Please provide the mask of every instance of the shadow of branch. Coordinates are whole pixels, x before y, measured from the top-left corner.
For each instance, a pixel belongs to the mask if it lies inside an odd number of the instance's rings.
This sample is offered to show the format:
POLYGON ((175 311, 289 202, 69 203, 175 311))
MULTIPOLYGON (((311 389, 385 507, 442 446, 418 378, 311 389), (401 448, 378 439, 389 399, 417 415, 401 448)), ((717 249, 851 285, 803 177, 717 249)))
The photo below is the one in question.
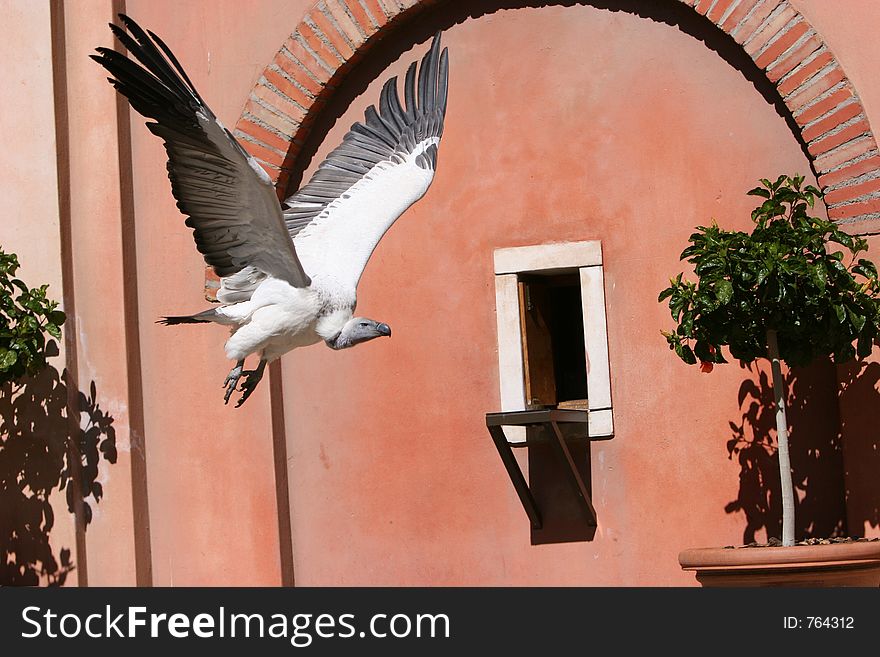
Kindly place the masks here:
MULTIPOLYGON (((793 484, 796 496, 796 540, 839 537, 847 531, 841 424, 838 403, 838 387, 835 367, 830 360, 821 360, 807 367, 790 369, 785 377, 787 415, 789 426, 793 484)), ((758 533, 764 529, 767 539, 781 535, 781 505, 773 388, 768 372, 748 364, 749 377, 740 385, 739 402, 742 413, 739 422, 729 422, 732 434, 726 445, 729 458, 736 460, 740 467, 738 496, 724 507, 727 513, 742 512, 747 520, 742 539, 745 544, 758 543, 758 533)))
POLYGON ((76 390, 75 410, 79 417, 70 418, 66 373, 49 366, 36 376, 0 387, 0 557, 0 585, 62 585, 75 567, 70 548, 63 547, 55 554, 49 538, 56 520, 50 499, 54 491, 65 490, 68 509, 73 514, 77 504, 81 504, 85 524, 91 521, 92 510, 86 497, 98 503, 104 495, 99 479, 101 462, 115 463, 117 457, 114 419, 98 405, 95 384, 91 383, 88 394, 76 390))

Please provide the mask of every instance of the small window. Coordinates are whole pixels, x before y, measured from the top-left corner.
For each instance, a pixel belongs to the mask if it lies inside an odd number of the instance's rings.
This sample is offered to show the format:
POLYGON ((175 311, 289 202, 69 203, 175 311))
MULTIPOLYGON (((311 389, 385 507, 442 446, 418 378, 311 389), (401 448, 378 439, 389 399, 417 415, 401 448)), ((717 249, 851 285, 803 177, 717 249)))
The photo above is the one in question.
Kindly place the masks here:
POLYGON ((530 409, 551 408, 588 409, 588 393, 580 281, 576 272, 556 275, 518 274, 520 317, 526 407, 530 409))
MULTIPOLYGON (((601 245, 598 241, 550 244, 499 249, 495 251, 496 314, 498 330, 498 351, 502 410, 510 411, 541 408, 568 408, 589 410, 589 431, 591 436, 611 436, 613 429, 601 245)), ((525 432, 512 427, 504 429, 509 441, 518 443, 525 439, 525 432)))

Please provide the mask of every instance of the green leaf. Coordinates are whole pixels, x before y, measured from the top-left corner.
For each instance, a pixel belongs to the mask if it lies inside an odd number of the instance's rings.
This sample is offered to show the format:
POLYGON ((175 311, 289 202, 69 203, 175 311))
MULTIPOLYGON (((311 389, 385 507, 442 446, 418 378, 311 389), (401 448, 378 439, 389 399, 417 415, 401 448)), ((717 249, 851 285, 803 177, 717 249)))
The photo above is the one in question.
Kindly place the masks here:
POLYGON ((860 333, 866 322, 866 317, 856 313, 847 307, 847 312, 850 322, 854 328, 856 333, 860 333))
POLYGON ((828 274, 827 269, 824 263, 820 261, 817 265, 811 268, 811 273, 816 284, 821 294, 824 294, 826 289, 828 274))
POLYGON ((670 287, 662 291, 658 297, 658 302, 663 302, 665 299, 671 297, 674 292, 674 288, 670 287))
POLYGON ((697 360, 695 355, 691 347, 687 345, 683 345, 681 357, 683 361, 687 364, 696 364, 697 360))
POLYGON ((844 323, 846 319, 846 312, 843 306, 838 304, 834 304, 833 309, 840 324, 844 323))
POLYGON ((859 266, 876 278, 877 276, 877 269, 874 263, 868 260, 864 259, 858 259, 858 266, 859 266))
POLYGON ((734 293, 734 289, 732 284, 729 280, 721 279, 715 286, 716 297, 720 305, 727 304, 732 298, 734 293))
POLYGON ((759 268, 757 275, 756 281, 757 285, 761 285, 767 277, 771 271, 765 266, 759 268))
POLYGON ((0 350, 0 370, 7 370, 13 366, 18 359, 18 353, 13 350, 0 350))
POLYGON ((61 339, 61 331, 59 327, 54 324, 48 323, 44 328, 50 335, 56 339, 61 339))

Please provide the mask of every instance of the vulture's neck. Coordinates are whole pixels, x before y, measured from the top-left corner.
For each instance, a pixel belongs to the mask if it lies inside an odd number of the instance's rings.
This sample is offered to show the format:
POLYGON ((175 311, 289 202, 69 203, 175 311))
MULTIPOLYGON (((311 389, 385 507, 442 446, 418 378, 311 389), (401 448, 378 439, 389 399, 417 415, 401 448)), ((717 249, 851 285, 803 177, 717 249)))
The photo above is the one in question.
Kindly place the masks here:
POLYGON ((349 345, 333 346, 340 342, 341 333, 345 325, 352 318, 352 311, 349 309, 338 309, 320 317, 317 322, 315 329, 318 334, 331 348, 338 349, 349 345))

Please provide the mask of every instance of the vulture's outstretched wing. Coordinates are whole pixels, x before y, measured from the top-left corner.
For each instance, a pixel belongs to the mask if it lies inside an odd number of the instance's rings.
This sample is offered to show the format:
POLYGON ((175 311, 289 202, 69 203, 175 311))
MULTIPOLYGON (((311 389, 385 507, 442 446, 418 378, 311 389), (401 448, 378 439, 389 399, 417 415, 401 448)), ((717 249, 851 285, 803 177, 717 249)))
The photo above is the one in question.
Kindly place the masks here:
POLYGON ((173 194, 181 211, 188 216, 185 224, 193 228, 197 248, 220 277, 230 276, 249 266, 298 287, 305 287, 311 284, 301 265, 285 227, 275 190, 269 178, 256 161, 250 157, 205 104, 170 49, 152 32, 146 33, 130 17, 119 15, 131 36, 116 25, 109 25, 115 36, 142 65, 111 49, 98 47, 99 55, 90 56, 111 73, 110 83, 125 96, 136 111, 155 122, 148 122, 147 127, 164 141, 169 160, 167 166, 173 194))
POLYGON ((447 51, 440 52, 440 36, 438 32, 416 75, 416 62, 412 63, 407 72, 404 87, 406 109, 402 106, 397 93, 397 78, 393 77, 384 84, 380 97, 379 111, 372 105, 365 111, 365 122, 354 124, 339 146, 330 153, 307 184, 282 204, 285 221, 304 266, 311 275, 328 274, 341 285, 356 287, 367 261, 381 238, 399 216, 425 194, 433 178, 447 103, 448 69, 447 51))

